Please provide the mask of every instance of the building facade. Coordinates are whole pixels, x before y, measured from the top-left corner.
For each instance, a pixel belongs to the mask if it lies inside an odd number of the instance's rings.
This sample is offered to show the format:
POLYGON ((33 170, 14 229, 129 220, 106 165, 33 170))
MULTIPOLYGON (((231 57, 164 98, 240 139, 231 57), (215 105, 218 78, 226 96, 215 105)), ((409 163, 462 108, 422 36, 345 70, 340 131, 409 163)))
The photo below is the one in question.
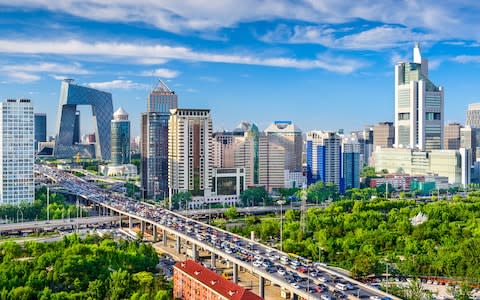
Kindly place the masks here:
POLYGON ((109 160, 111 152, 111 140, 110 136, 111 132, 111 121, 113 113, 112 94, 83 86, 73 84, 71 79, 62 80, 61 87, 57 123, 54 154, 58 158, 71 158, 87 149, 76 143, 75 132, 77 105, 88 105, 92 107, 92 114, 93 126, 95 130, 95 153, 90 155, 102 160, 109 160))
POLYGON ((270 142, 275 144, 284 148, 285 156, 285 169, 291 172, 298 172, 302 171, 302 158, 303 140, 302 133, 301 129, 294 124, 290 121, 276 121, 263 131, 269 139, 270 142))
POLYGON ((47 117, 45 113, 35 113, 34 116, 34 135, 35 139, 34 143, 35 151, 39 151, 39 143, 42 142, 46 142, 47 140, 47 117))
POLYGON ((374 150, 378 147, 385 148, 392 148, 394 144, 395 140, 395 130, 393 122, 382 122, 377 124, 376 124, 373 129, 374 130, 373 137, 374 142, 373 140, 374 150))
POLYGON ((173 284, 173 295, 174 299, 197 300, 261 300, 262 298, 254 294, 250 291, 224 278, 220 275, 198 263, 192 260, 187 260, 182 262, 178 262, 174 265, 173 284))
POLYGON ((113 165, 122 165, 130 163, 130 122, 128 119, 128 114, 121 106, 113 115, 113 119, 111 122, 111 147, 112 151, 111 156, 111 161, 113 165))
POLYGON ((462 127, 459 123, 451 123, 446 125, 445 124, 444 137, 444 146, 443 148, 447 150, 459 150, 461 145, 460 146, 461 142, 460 131, 462 127))
POLYGON ((156 112, 146 112, 141 115, 141 142, 140 146, 141 160, 141 182, 142 194, 147 198, 164 198, 168 196, 168 150, 164 151, 165 147, 168 147, 168 120, 163 113, 156 112))
POLYGON ((18 205, 22 203, 33 203, 35 195, 34 174, 34 115, 32 102, 28 99, 8 99, 1 103, 0 108, 0 170, 0 205, 18 205))
POLYGON ((473 103, 468 105, 468 107, 466 115, 466 121, 465 125, 474 128, 480 128, 480 103, 473 103))
POLYGON ((413 62, 406 63, 402 62, 395 65, 395 146, 398 148, 409 148, 429 151, 434 150, 442 149, 443 145, 444 105, 444 92, 443 87, 434 85, 430 80, 428 76, 428 61, 421 56, 419 45, 416 43, 413 53, 413 62))
POLYGON ((164 82, 160 81, 149 94, 147 104, 147 113, 142 114, 141 129, 141 186, 145 197, 160 197, 165 198, 168 194, 168 123, 170 115, 170 110, 178 108, 178 97, 164 82))
POLYGON ((285 185, 284 170, 285 172, 285 149, 281 146, 271 140, 265 133, 259 132, 258 127, 253 123, 244 135, 244 139, 239 141, 234 150, 234 159, 235 167, 245 169, 245 178, 247 187, 257 186, 261 186, 270 192, 275 189, 283 188, 285 185))
POLYGON ((360 173, 361 169, 360 154, 360 144, 354 141, 350 141, 343 144, 342 150, 343 160, 343 167, 342 171, 343 179, 343 186, 340 187, 340 191, 342 192, 349 189, 356 188, 360 188, 360 173))
POLYGON ((428 152, 411 149, 380 148, 376 150, 374 154, 375 168, 377 172, 386 172, 390 174, 425 175, 436 175, 448 177, 448 183, 455 185, 468 184, 470 180, 466 168, 470 168, 468 165, 471 160, 466 152, 462 154, 462 149, 458 150, 433 150, 428 152))
POLYGON ((320 181, 327 183, 334 183, 337 187, 341 187, 342 182, 341 181, 342 177, 341 173, 342 169, 342 158, 341 151, 342 139, 337 133, 325 131, 312 131, 307 134, 306 146, 307 164, 307 182, 310 184, 320 181))
POLYGON ((172 109, 168 125, 168 175, 169 193, 170 197, 179 192, 189 192, 194 196, 201 196, 203 197, 211 195, 212 176, 213 161, 212 122, 209 109, 172 109))

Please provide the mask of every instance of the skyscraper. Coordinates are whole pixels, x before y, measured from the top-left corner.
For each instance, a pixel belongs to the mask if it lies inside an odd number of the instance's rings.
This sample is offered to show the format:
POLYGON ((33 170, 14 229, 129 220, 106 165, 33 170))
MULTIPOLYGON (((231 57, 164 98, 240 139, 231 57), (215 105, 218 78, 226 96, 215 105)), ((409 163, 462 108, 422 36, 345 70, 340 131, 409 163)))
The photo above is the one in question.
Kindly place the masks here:
POLYGON ((42 142, 46 142, 47 140, 47 133, 46 135, 47 127, 47 117, 45 113, 35 113, 34 116, 34 133, 35 139, 34 143, 35 151, 39 151, 39 143, 42 142))
POLYGON ((23 202, 32 203, 34 199, 35 186, 34 185, 34 119, 33 106, 30 100, 26 99, 8 99, 1 103, 0 108, 0 140, 2 145, 0 149, 0 204, 5 205, 18 205, 23 202))
POLYGON ((480 128, 480 103, 473 103, 468 105, 468 109, 466 115, 466 126, 469 126, 473 128, 480 128))
POLYGON ((343 159, 343 167, 342 171, 343 179, 343 186, 340 187, 341 192, 349 189, 356 188, 360 188, 360 145, 357 141, 353 140, 348 141, 344 142, 342 151, 343 159))
POLYGON ((130 163, 130 122, 128 119, 128 114, 121 106, 113 115, 113 119, 111 122, 111 147, 112 151, 111 156, 111 160, 113 165, 122 165, 130 163))
POLYGON ((264 132, 271 142, 275 144, 284 148, 285 154, 285 169, 293 172, 297 172, 302 171, 302 154, 303 142, 302 133, 301 129, 294 124, 290 121, 276 121, 265 129, 264 132))
POLYGON ((285 187, 285 179, 284 175, 285 167, 285 151, 284 147, 279 145, 263 132, 259 132, 258 127, 253 123, 245 133, 243 140, 235 148, 234 157, 235 167, 245 169, 245 180, 247 186, 262 186, 268 191, 285 187))
POLYGON ((444 134, 444 149, 449 150, 459 150, 460 148, 461 137, 460 136, 460 131, 462 127, 459 123, 452 123, 445 125, 444 134))
POLYGON ((417 43, 414 48, 413 53, 414 61, 408 63, 402 62, 395 65, 395 147, 414 148, 428 151, 436 149, 442 149, 443 143, 444 101, 444 92, 443 87, 434 85, 428 77, 428 61, 421 56, 419 44, 417 43))
POLYGON ((159 81, 153 90, 149 93, 147 104, 148 111, 142 115, 141 138, 141 184, 145 197, 166 197, 168 194, 168 123, 171 109, 176 109, 178 104, 178 98, 174 91, 170 90, 164 82, 159 81))
POLYGON ((109 160, 111 152, 110 138, 111 130, 110 126, 113 113, 112 94, 84 86, 73 84, 71 79, 66 79, 61 82, 61 87, 59 105, 57 123, 54 155, 58 158, 71 158, 78 153, 86 153, 90 156, 94 156, 98 159, 109 160), (95 132, 96 141, 93 151, 91 146, 87 145, 78 145, 80 124, 79 123, 79 115, 77 118, 77 105, 88 105, 92 107, 92 121, 95 132))
POLYGON ((194 196, 211 196, 212 172, 213 161, 212 122, 209 109, 172 109, 168 125, 168 179, 170 200, 172 195, 181 192, 189 192, 194 196))
POLYGON ((316 131, 312 131, 307 134, 306 152, 307 154, 307 182, 310 184, 320 181, 327 183, 333 183, 340 188, 342 175, 341 174, 342 169, 341 144, 342 142, 340 137, 336 132, 316 131))
POLYGON ((383 122, 376 124, 374 127, 373 139, 374 149, 378 147, 385 148, 392 148, 394 143, 395 138, 394 140, 395 129, 393 125, 393 122, 383 122))
POLYGON ((80 132, 80 111, 76 111, 75 116, 75 120, 73 134, 73 144, 79 144, 81 135, 80 132))

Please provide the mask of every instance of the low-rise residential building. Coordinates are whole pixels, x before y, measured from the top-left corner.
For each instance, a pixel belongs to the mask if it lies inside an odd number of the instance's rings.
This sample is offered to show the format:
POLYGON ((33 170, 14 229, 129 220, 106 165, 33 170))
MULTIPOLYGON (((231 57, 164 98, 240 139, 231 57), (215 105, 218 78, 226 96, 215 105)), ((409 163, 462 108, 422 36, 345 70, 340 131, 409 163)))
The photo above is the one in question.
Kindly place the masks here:
POLYGON ((196 300, 260 300, 261 298, 250 291, 224 278, 220 275, 192 260, 188 260, 183 262, 177 262, 174 267, 174 272, 173 281, 174 285, 173 290, 173 295, 174 299, 196 300))

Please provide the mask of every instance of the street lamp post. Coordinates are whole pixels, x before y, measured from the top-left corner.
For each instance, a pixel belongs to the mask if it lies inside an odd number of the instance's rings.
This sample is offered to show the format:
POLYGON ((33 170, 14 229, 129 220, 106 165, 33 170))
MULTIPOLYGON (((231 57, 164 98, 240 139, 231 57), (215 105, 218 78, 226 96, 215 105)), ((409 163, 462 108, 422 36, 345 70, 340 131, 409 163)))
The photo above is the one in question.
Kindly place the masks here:
POLYGON ((283 204, 287 203, 283 200, 278 200, 277 203, 278 204, 280 205, 280 219, 281 223, 280 230, 280 251, 283 251, 283 204))
POLYGON ((47 185, 47 223, 49 220, 49 188, 47 185))

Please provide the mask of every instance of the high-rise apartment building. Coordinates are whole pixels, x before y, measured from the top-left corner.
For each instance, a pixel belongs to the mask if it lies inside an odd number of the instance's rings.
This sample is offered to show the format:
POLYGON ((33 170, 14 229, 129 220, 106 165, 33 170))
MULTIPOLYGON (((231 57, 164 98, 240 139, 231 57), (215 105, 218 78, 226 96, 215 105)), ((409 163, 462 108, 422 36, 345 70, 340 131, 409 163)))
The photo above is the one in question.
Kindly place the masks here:
POLYGON ((460 131, 462 127, 459 123, 451 123, 446 125, 445 124, 444 135, 444 146, 443 148, 447 150, 459 150, 460 148, 461 137, 460 136, 460 131))
POLYGON ((466 124, 464 125, 474 128, 480 128, 480 103, 473 103, 468 105, 468 109, 466 115, 466 124))
POLYGON ((395 129, 393 123, 394 122, 381 122, 377 124, 376 124, 373 129, 374 133, 373 134, 373 141, 374 149, 378 147, 385 148, 392 148, 394 144, 395 136, 395 129))
POLYGON ((284 148, 285 154, 285 169, 291 172, 298 172, 302 171, 302 154, 303 142, 302 133, 301 129, 294 124, 290 121, 276 121, 263 131, 269 139, 271 143, 273 143, 284 148))
POLYGON ((343 143, 342 151, 343 159, 343 167, 342 171, 343 179, 343 186, 340 187, 341 192, 342 191, 354 188, 360 188, 360 173, 361 169, 360 160, 360 144, 356 141, 347 141, 343 143))
POLYGON ((39 151, 39 143, 42 142, 46 142, 47 140, 47 117, 45 113, 35 113, 34 116, 34 135, 35 139, 34 143, 35 151, 39 151))
POLYGON ((337 133, 324 131, 312 131, 307 134, 306 146, 307 164, 307 182, 310 184, 320 181, 327 183, 333 183, 340 188, 342 183, 341 181, 342 177, 342 156, 341 151, 342 139, 337 133))
POLYGON ((23 202, 30 203, 34 202, 34 194, 35 190, 34 181, 34 118, 33 105, 29 99, 8 99, 1 103, 0 108, 0 179, 0 205, 18 205, 23 202))
POLYGON ((208 109, 172 109, 168 125, 168 179, 170 200, 173 194, 180 192, 189 192, 194 196, 211 196, 213 158, 212 123, 210 112, 208 109))
POLYGON ((165 198, 168 194, 168 123, 171 109, 176 109, 178 104, 178 98, 174 91, 170 90, 164 82, 159 81, 153 90, 149 93, 147 104, 148 111, 142 115, 141 126, 141 184, 143 192, 146 197, 160 197, 165 198))
POLYGON ((407 63, 403 62, 396 64, 395 69, 395 146, 399 148, 414 148, 428 151, 438 149, 442 149, 443 145, 444 101, 444 92, 443 87, 434 85, 430 80, 428 76, 428 61, 421 56, 419 44, 417 43, 414 48, 413 53, 413 62, 407 63))
POLYGON ((285 148, 275 143, 264 133, 259 132, 258 127, 253 123, 247 132, 245 132, 244 139, 235 147, 234 158, 235 167, 245 169, 245 180, 247 186, 262 186, 268 191, 285 187, 285 148))
POLYGON ((128 114, 121 106, 113 115, 113 119, 111 122, 111 160, 113 165, 122 165, 130 163, 130 122, 128 119, 128 114))

